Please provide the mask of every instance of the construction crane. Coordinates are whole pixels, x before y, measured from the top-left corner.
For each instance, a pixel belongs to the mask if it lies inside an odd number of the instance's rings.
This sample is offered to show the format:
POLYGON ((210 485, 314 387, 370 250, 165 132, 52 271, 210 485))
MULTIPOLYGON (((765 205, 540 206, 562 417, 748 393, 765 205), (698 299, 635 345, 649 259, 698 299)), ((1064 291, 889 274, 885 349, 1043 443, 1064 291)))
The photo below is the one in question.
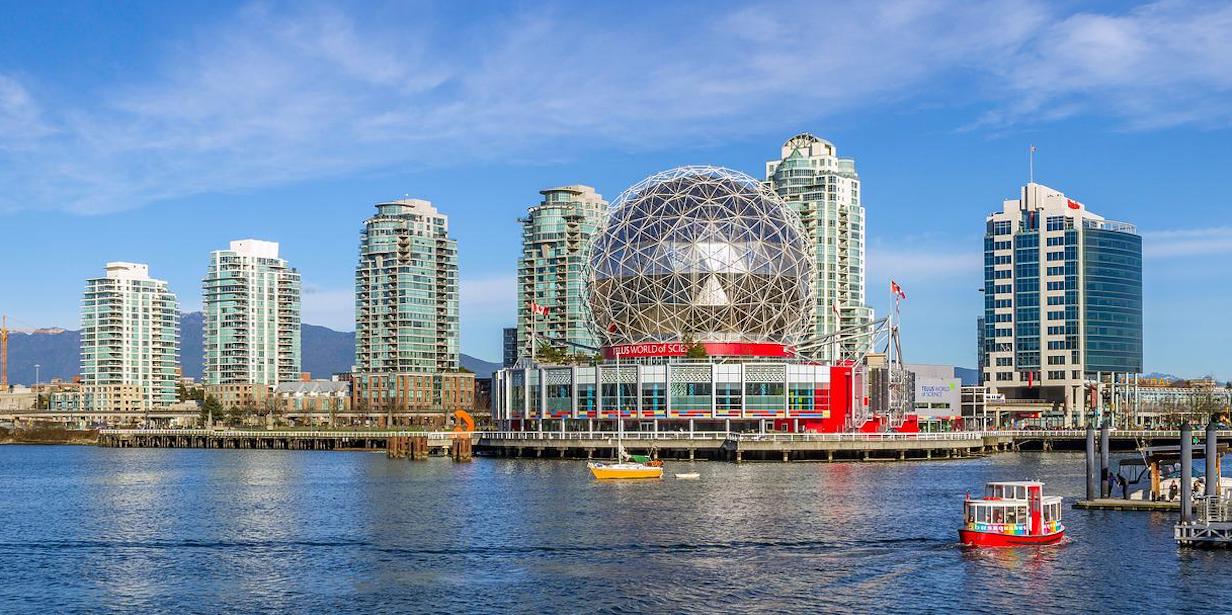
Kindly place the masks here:
POLYGON ((8 392, 8 342, 9 332, 7 328, 7 316, 0 316, 0 391, 8 392))

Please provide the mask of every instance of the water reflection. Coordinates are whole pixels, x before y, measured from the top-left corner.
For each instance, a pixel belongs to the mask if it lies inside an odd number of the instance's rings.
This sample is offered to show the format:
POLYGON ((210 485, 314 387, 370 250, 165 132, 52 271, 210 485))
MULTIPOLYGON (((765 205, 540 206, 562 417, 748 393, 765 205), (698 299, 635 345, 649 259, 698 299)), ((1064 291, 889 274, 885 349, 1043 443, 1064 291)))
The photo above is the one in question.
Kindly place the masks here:
POLYGON ((479 459, 469 464, 390 460, 379 454, 284 451, 218 451, 0 447, 0 478, 7 487, 0 500, 0 558, 12 564, 0 568, 0 603, 18 610, 64 610, 74 605, 109 605, 125 609, 206 611, 263 609, 464 611, 727 610, 859 611, 880 610, 1139 610, 1140 605, 1217 609, 1216 595, 1232 595, 1232 582, 1220 572, 1232 564, 1232 553, 1179 551, 1173 542, 1169 515, 1064 510, 1069 539, 1057 547, 971 550, 956 546, 963 494, 990 480, 1042 478, 1049 493, 1075 498, 1084 490, 1081 454, 1012 454, 969 460, 875 464, 841 463, 669 463, 668 472, 699 471, 699 481, 595 482, 580 461, 479 459))

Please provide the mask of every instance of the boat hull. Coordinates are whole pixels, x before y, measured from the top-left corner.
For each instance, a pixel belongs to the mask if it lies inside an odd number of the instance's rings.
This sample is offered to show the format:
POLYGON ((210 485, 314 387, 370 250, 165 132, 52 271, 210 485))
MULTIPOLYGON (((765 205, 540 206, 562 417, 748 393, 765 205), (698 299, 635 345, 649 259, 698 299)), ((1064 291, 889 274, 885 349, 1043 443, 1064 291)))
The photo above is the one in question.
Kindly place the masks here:
POLYGON ((591 464, 589 468, 594 478, 600 480, 631 479, 661 479, 663 475, 663 467, 639 466, 635 467, 591 464))
POLYGON ((959 533, 960 542, 965 546, 980 547, 1008 547, 1056 544, 1062 540, 1065 532, 1063 529, 1055 533, 1042 535, 1012 535, 996 533, 980 532, 960 528, 959 533))

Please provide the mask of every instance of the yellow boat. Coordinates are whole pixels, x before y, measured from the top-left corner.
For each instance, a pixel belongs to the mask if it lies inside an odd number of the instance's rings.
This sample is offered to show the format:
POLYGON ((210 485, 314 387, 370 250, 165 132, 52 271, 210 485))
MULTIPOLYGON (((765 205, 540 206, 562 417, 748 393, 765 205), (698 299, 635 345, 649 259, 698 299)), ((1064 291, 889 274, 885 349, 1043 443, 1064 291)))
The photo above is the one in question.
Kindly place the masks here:
POLYGON ((663 475, 663 466, 651 466, 639 463, 596 463, 587 464, 595 479, 603 480, 612 479, 661 479, 663 475))

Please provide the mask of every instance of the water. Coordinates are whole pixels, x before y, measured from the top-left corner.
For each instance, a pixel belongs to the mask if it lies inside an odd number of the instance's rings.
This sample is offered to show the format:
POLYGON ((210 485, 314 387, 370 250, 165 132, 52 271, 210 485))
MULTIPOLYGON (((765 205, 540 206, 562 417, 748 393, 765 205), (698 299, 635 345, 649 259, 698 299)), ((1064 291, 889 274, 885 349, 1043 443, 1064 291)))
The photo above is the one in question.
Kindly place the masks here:
POLYGON ((987 480, 1042 478, 1049 493, 1078 498, 1084 489, 1081 454, 1004 454, 976 460, 892 463, 781 464, 669 463, 668 473, 697 470, 702 480, 601 484, 590 479, 579 461, 481 459, 469 464, 388 460, 382 454, 329 452, 107 449, 87 447, 2 446, 0 455, 0 610, 24 612, 172 611, 427 612, 753 611, 944 612, 954 611, 1055 612, 1059 610, 1140 612, 1225 611, 1232 596, 1232 551, 1178 550, 1171 537, 1173 518, 1163 514, 1063 511, 1070 539, 1058 547, 972 551, 955 545, 964 491, 977 492, 987 480))

